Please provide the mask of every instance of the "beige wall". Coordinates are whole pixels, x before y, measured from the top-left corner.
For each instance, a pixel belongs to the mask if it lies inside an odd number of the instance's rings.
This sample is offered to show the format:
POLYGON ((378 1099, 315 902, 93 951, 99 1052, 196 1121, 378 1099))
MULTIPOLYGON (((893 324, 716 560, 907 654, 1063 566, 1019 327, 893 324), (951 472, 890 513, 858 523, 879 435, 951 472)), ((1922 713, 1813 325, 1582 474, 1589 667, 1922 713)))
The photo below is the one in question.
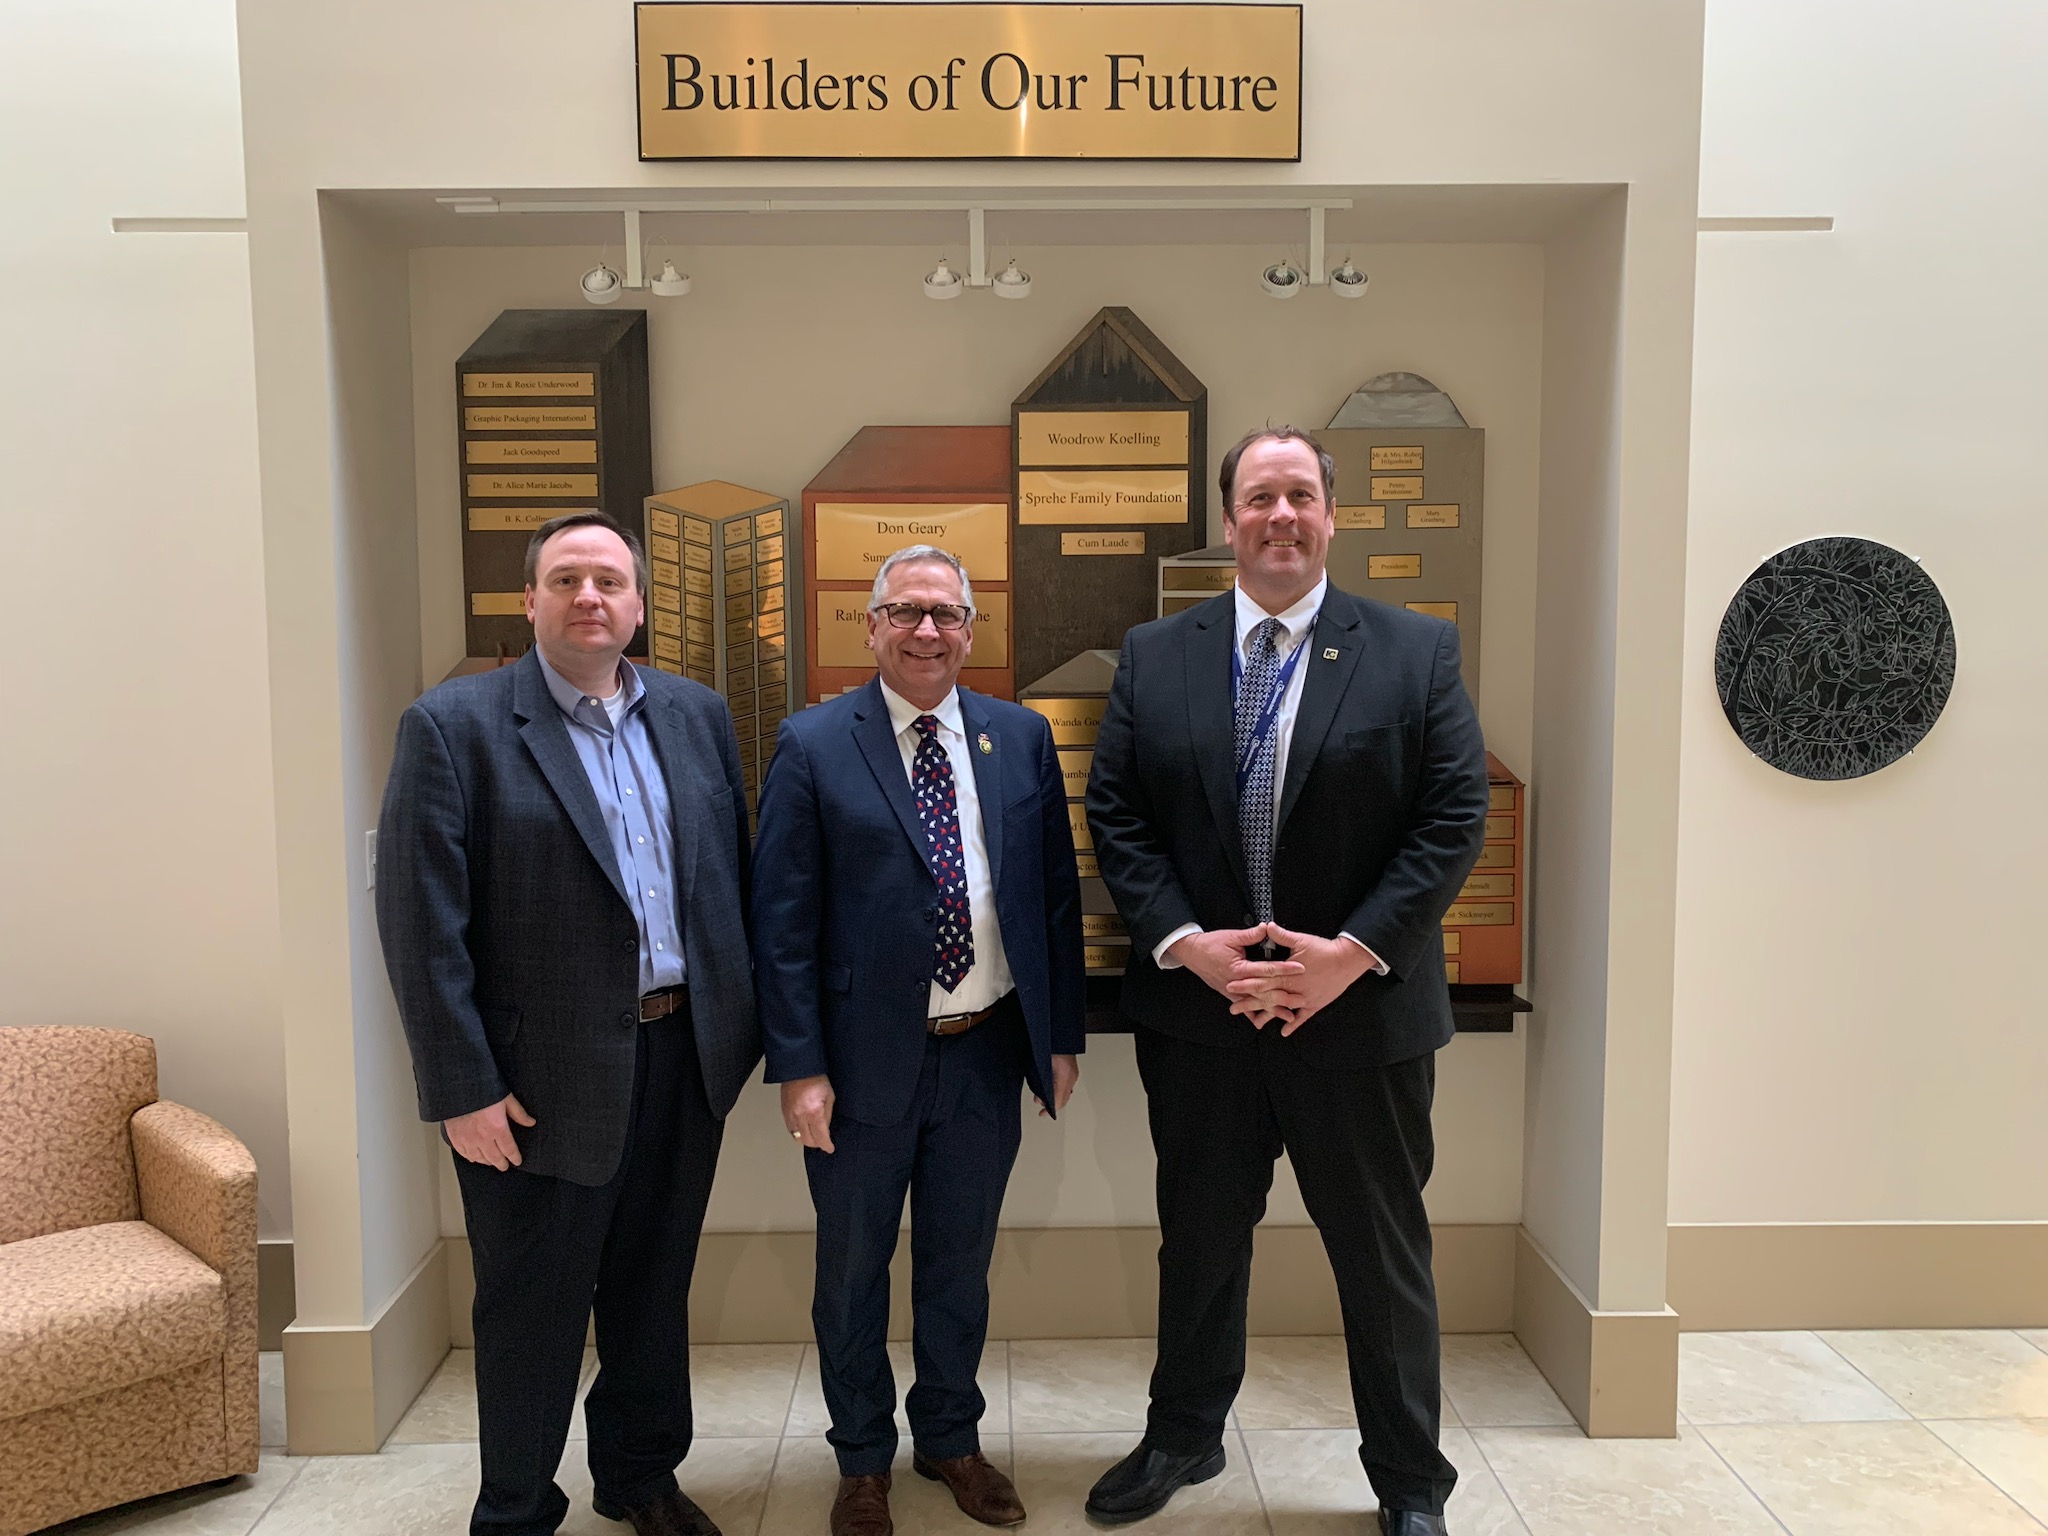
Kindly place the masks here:
POLYGON ((1671 1178, 1671 1219, 1686 1222, 2048 1221, 2048 1034, 2039 1025, 2033 873, 2048 864, 2048 824, 2034 809, 2048 748, 2048 649, 2040 642, 2041 572, 2048 564, 2041 358, 2048 345, 2048 302, 2037 273, 2048 220, 2039 192, 2048 38, 2038 10, 1982 2, 1929 11, 1895 0, 1864 7, 1851 27, 1838 10, 1716 0, 1709 32, 1702 214, 1836 216, 1833 233, 1702 235, 1685 662, 1682 846, 1671 1178), (1917 752, 1882 773, 1845 784, 1806 783, 1751 758, 1724 722, 1713 690, 1712 645, 1727 599, 1756 563, 1789 543, 1830 533, 1873 537, 1919 558, 1944 592, 1956 625, 1959 674, 1948 710, 1917 752))
POLYGON ((219 1118, 251 1147, 260 1169, 259 1228, 265 1238, 290 1234, 292 1198, 285 1125, 270 735, 246 248, 242 234, 114 234, 115 216, 238 218, 243 204, 233 5, 222 0, 164 6, 124 4, 11 3, 0 16, 0 453, 12 588, 0 676, 0 1025, 69 1024, 129 1028, 157 1039, 161 1092, 219 1118))

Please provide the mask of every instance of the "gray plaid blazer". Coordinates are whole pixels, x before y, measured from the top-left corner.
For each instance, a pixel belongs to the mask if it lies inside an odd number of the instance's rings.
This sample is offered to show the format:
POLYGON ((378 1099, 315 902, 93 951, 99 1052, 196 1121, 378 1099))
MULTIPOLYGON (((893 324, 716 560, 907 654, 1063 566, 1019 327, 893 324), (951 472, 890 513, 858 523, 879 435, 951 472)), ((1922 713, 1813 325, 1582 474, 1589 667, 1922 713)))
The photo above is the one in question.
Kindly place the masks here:
MULTIPOLYGON (((422 1119, 439 1122, 516 1094, 538 1124, 517 1130, 526 1171, 602 1185, 618 1167, 628 1124, 638 1028, 638 932, 594 794, 534 655, 513 665, 445 682, 416 701, 402 717, 380 820, 376 910, 386 963, 412 1056, 422 1119)), ((747 937, 749 835, 734 727, 723 699, 696 683, 643 667, 647 716, 673 811, 677 892, 694 1026, 705 1086, 714 1114, 726 1115, 761 1056, 747 937)))

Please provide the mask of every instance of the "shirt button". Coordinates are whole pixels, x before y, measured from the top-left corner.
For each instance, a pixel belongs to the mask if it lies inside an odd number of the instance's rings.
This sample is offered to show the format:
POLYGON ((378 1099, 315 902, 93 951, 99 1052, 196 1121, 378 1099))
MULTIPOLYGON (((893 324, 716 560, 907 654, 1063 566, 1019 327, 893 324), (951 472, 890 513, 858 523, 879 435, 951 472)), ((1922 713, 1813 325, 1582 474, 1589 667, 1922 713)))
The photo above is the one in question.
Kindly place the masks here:
POLYGON ((635 792, 631 787, 625 789, 625 793, 630 796, 635 792))
POLYGON ((650 888, 647 892, 648 897, 653 898, 655 897, 657 893, 654 889, 650 888))
POLYGON ((656 947, 657 951, 665 950, 665 943, 657 940, 656 947))
POLYGON ((636 836, 636 844, 644 844, 645 840, 644 836, 636 836))

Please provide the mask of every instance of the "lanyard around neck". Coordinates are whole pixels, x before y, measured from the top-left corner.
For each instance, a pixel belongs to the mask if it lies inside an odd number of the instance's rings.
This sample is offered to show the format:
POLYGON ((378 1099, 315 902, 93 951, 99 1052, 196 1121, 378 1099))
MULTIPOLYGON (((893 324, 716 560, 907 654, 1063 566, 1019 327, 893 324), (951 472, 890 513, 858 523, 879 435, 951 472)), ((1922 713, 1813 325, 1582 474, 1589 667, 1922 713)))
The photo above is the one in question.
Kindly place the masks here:
MULTIPOLYGON (((1255 720, 1245 751, 1236 762, 1236 785, 1241 796, 1248 782, 1252 768, 1274 728, 1294 670, 1308 647, 1308 638, 1313 629, 1313 622, 1283 664, 1255 720)), ((1241 645, 1234 645, 1232 650, 1233 700, 1241 688, 1244 670, 1241 645)))

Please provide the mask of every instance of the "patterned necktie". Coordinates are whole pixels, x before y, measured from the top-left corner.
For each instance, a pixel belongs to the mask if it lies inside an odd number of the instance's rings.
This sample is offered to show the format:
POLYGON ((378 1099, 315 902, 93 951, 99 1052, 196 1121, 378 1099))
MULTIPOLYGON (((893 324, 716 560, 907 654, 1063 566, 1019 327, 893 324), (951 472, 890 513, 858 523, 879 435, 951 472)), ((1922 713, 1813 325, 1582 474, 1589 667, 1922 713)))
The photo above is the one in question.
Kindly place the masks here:
MULTIPOLYGON (((1256 922, 1272 921, 1272 868, 1275 803, 1274 786, 1278 736, 1277 718, 1253 755, 1239 795, 1240 835, 1250 881, 1256 922)), ((1277 641, 1282 627, 1277 619, 1268 617, 1257 626, 1251 638, 1251 656, 1240 678, 1235 705, 1235 735, 1236 763, 1243 765, 1252 746, 1255 726, 1271 698, 1281 667, 1277 641)))
POLYGON ((938 734, 940 722, 930 714, 922 714, 912 723, 920 738, 913 760, 912 785, 921 824, 929 846, 931 868, 938 885, 938 918, 934 978, 945 992, 952 993, 973 967, 974 957, 971 917, 952 764, 938 734))

